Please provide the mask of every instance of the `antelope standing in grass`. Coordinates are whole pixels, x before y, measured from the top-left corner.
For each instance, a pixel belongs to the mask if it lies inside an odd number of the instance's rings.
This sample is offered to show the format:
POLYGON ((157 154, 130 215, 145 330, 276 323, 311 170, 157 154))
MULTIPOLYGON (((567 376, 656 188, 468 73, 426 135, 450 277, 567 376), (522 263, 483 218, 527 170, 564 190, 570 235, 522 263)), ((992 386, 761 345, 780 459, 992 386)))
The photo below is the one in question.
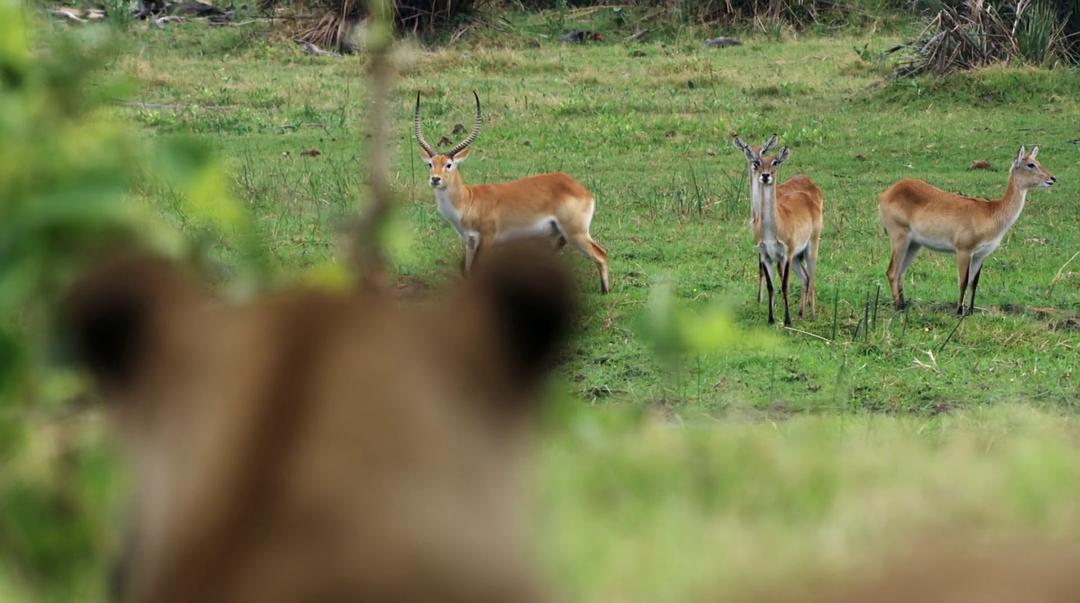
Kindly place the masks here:
POLYGON ((609 291, 607 251, 591 237, 589 230, 595 207, 594 197, 584 186, 566 174, 551 173, 527 177, 509 182, 469 186, 465 184, 458 168, 469 156, 469 147, 479 133, 482 122, 479 98, 474 91, 476 110, 473 129, 464 140, 445 153, 439 153, 425 140, 422 130, 419 92, 417 96, 415 115, 415 134, 421 149, 421 158, 431 168, 430 184, 434 189, 439 211, 455 228, 465 245, 465 273, 470 272, 476 260, 493 244, 523 237, 550 236, 560 248, 568 241, 596 263, 600 276, 602 294, 609 291))
POLYGON ((761 280, 765 281, 768 290, 769 324, 775 323, 774 308, 774 288, 779 276, 784 302, 784 325, 791 325, 788 298, 789 271, 794 268, 802 284, 799 312, 801 318, 808 301, 812 318, 816 313, 816 266, 823 223, 823 196, 821 190, 806 176, 795 176, 778 186, 779 167, 790 155, 790 150, 785 146, 776 157, 765 155, 776 143, 774 134, 761 148, 748 146, 736 135, 733 144, 747 156, 751 178, 751 219, 759 255, 759 276, 758 299, 761 300, 761 280))
POLYGON ((942 252, 955 253, 957 258, 959 296, 957 313, 964 315, 964 300, 967 287, 971 287, 969 313, 974 311, 975 294, 984 260, 997 248, 1005 234, 1017 220, 1024 206, 1027 192, 1032 188, 1052 186, 1057 180, 1035 160, 1039 149, 1036 145, 1028 154, 1022 145, 1011 166, 1003 199, 988 201, 966 197, 944 191, 920 180, 904 179, 894 184, 879 197, 879 219, 890 239, 892 253, 887 273, 896 307, 902 310, 906 305, 903 289, 903 277, 921 247, 925 247, 942 252))
MULTIPOLYGON (((761 213, 760 184, 755 166, 755 159, 769 152, 777 142, 777 137, 774 133, 763 146, 747 145, 737 134, 733 140, 735 147, 746 154, 748 161, 748 168, 750 184, 750 193, 751 215, 750 224, 755 236, 755 246, 760 242, 760 230, 756 227, 761 213)), ((809 177, 797 175, 789 178, 777 187, 777 194, 782 197, 785 193, 803 190, 811 194, 821 195, 820 191, 809 177)), ((758 304, 762 301, 762 290, 765 277, 765 273, 759 262, 757 297, 758 304)))

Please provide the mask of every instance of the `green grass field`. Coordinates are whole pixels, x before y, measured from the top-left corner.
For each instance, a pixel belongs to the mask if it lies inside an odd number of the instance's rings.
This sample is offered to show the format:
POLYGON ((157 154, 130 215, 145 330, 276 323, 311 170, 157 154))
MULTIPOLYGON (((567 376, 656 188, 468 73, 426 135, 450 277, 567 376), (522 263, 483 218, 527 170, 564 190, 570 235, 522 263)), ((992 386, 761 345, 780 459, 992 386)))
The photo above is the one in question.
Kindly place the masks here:
MULTIPOLYGON (((747 600, 782 585, 876 567, 882 559, 943 537, 983 542, 1038 536, 1067 541, 1080 535, 1077 360, 1080 354, 1080 236, 1074 215, 1080 196, 1080 72, 1006 66, 940 80, 890 81, 858 52, 878 53, 902 39, 903 26, 891 34, 748 36, 742 46, 714 51, 686 32, 655 41, 568 46, 552 42, 542 17, 531 17, 509 32, 433 51, 407 43, 400 48, 392 174, 400 203, 392 250, 402 289, 423 291, 457 279, 462 248, 452 228, 439 216, 412 135, 412 102, 422 92, 427 138, 433 142, 471 120, 471 90, 482 99, 486 124, 461 171, 470 184, 554 171, 572 174, 597 196, 592 235, 609 249, 613 292, 601 297, 592 265, 582 256, 571 259, 586 296, 578 333, 552 388, 557 402, 537 446, 530 520, 551 583, 571 601, 747 600), (1024 213, 985 266, 975 315, 957 323, 954 258, 924 251, 907 275, 908 313, 894 312, 884 275, 889 249, 876 216, 877 195, 898 178, 920 177, 946 189, 987 198, 1002 194, 1010 160, 1020 145, 1041 145, 1040 162, 1059 179, 1056 187, 1031 193, 1024 213), (807 174, 826 194, 817 318, 794 319, 794 330, 767 327, 765 305, 755 303, 757 264, 750 228, 745 160, 729 141, 735 132, 758 144, 774 131, 793 152, 782 175, 807 174), (705 332, 704 345, 666 345, 654 326, 671 318, 663 308, 666 286, 685 330, 705 332), (973 160, 990 160, 989 171, 969 171, 973 160)), ((214 29, 189 24, 128 34, 111 68, 131 75, 135 85, 115 111, 152 139, 196 137, 213 147, 265 239, 274 269, 286 279, 305 278, 336 258, 339 227, 363 204, 365 88, 362 58, 306 56, 289 41, 255 27, 214 29)), ((168 194, 148 186, 137 191, 138 200, 195 237, 201 226, 168 194)), ((39 584, 28 591, 60 599, 95 591, 91 579, 68 587, 39 584)), ((237 242, 208 240, 225 265, 238 261, 237 242)), ((0 570, 0 597, 26 586, 0 570)))
MULTIPOLYGON (((662 405, 668 411, 713 414, 747 410, 932 413, 1001 402, 1023 401, 1068 411, 1077 401, 1075 348, 1080 341, 1080 263, 1069 261, 1080 247, 1071 212, 1080 190, 1080 76, 1069 70, 1000 69, 944 80, 887 83, 854 49, 883 49, 896 41, 888 38, 813 37, 779 42, 751 37, 744 46, 711 51, 694 39, 635 45, 504 47, 485 45, 432 51, 402 50, 393 173, 400 195, 400 232, 408 236, 396 263, 404 282, 423 287, 456 278, 462 250, 454 231, 437 213, 410 128, 415 91, 423 93, 427 137, 436 142, 457 123, 471 123, 470 89, 480 92, 486 124, 462 172, 467 182, 498 181, 551 171, 565 171, 582 181, 598 199, 593 235, 610 249, 614 292, 601 298, 589 262, 580 257, 580 281, 589 294, 580 336, 562 373, 577 395, 590 404, 662 405), (765 328, 765 306, 755 303, 757 265, 750 231, 745 161, 729 142, 733 132, 759 142, 774 131, 793 152, 784 173, 811 175, 825 193, 825 229, 820 250, 818 319, 796 320, 780 354, 695 353, 674 374, 660 370, 639 330, 649 290, 660 281, 672 282, 679 302, 692 309, 728 307, 741 325, 765 328), (890 251, 876 216, 877 195, 900 177, 922 177, 944 188, 987 198, 1002 194, 1010 160, 1020 144, 1041 144, 1040 160, 1060 181, 1052 190, 1033 192, 1020 220, 985 266, 976 316, 955 328, 955 258, 924 251, 909 273, 907 291, 916 303, 907 315, 893 311, 884 272, 890 251), (968 171, 976 159, 990 160, 993 170, 968 171), (869 329, 858 325, 869 313, 869 329)), ((354 212, 362 196, 364 89, 361 62, 354 58, 309 58, 283 41, 271 45, 256 34, 193 28, 140 34, 119 64, 141 83, 127 114, 161 138, 192 132, 215 147, 270 241, 275 258, 290 269, 302 269, 334 257, 334 225, 354 212), (300 154, 311 146, 323 153, 314 159, 300 154)))

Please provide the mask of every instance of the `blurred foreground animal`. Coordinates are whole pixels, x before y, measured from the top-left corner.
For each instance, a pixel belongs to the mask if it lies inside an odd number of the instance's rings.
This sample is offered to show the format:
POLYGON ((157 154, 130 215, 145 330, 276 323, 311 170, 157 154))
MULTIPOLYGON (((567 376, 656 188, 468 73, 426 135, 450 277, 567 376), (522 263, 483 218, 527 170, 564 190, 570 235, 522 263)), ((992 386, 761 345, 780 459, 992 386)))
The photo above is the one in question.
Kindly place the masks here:
POLYGON ((550 256, 513 246, 493 254, 464 288, 436 303, 405 307, 379 293, 288 292, 238 307, 217 302, 175 265, 144 257, 121 257, 105 263, 75 285, 65 306, 64 324, 77 354, 90 369, 119 426, 131 460, 135 493, 128 547, 115 581, 120 600, 139 602, 246 601, 534 601, 542 599, 519 540, 514 501, 514 453, 554 354, 570 325, 574 305, 568 277, 550 256))
POLYGON ((1036 161, 1039 147, 1035 145, 1029 154, 1022 145, 1011 166, 1003 199, 989 201, 966 197, 941 190, 921 180, 905 179, 894 184, 879 197, 879 218, 891 243, 891 259, 886 273, 897 310, 906 306, 903 288, 904 275, 920 249, 924 246, 936 251, 955 253, 957 258, 959 295, 957 313, 963 315, 966 288, 971 287, 969 314, 974 311, 975 296, 984 260, 996 249, 1023 209, 1028 191, 1034 188, 1051 187, 1057 180, 1036 161))
POLYGON ((909 557, 895 560, 880 571, 863 571, 860 579, 814 585, 813 593, 780 600, 795 603, 1072 603, 1080 600, 1080 550, 1070 547, 1010 543, 995 546, 963 547, 952 545, 934 546, 909 557))
POLYGON ((791 325, 788 300, 789 271, 794 268, 802 284, 799 311, 801 319, 808 301, 812 318, 816 315, 816 268, 821 234, 823 227, 823 196, 821 191, 808 177, 796 175, 779 185, 779 167, 791 154, 786 146, 775 156, 766 155, 778 142, 775 133, 762 147, 752 147, 735 135, 733 145, 743 152, 748 162, 751 188, 751 221, 759 257, 758 301, 761 301, 761 282, 765 280, 768 292, 768 323, 774 324, 774 289, 779 277, 784 303, 784 326, 791 325), (774 264, 778 267, 775 274, 772 268, 774 264))
POLYGON ((469 156, 469 147, 479 134, 482 122, 479 98, 474 91, 476 109, 473 129, 464 140, 445 153, 438 153, 426 140, 422 131, 419 92, 417 96, 415 115, 415 135, 421 149, 421 158, 431 169, 430 184, 434 189, 439 212, 451 223, 465 244, 465 272, 469 273, 478 256, 482 256, 496 243, 527 237, 544 237, 553 239, 559 248, 569 242, 596 263, 600 277, 601 293, 609 292, 609 284, 606 249, 592 239, 589 231, 595 208, 594 198, 584 186, 566 174, 560 173, 543 174, 503 183, 470 186, 465 184, 458 168, 469 156))

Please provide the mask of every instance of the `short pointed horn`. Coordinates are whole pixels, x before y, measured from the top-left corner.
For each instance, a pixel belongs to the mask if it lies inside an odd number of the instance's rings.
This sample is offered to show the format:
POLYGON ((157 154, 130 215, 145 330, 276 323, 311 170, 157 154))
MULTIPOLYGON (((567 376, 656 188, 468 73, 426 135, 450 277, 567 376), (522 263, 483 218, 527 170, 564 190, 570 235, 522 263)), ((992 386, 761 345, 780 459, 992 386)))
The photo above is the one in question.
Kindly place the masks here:
POLYGON ((476 92, 473 91, 476 104, 476 109, 474 125, 472 130, 468 136, 460 143, 447 152, 447 156, 453 158, 455 154, 461 151, 470 145, 476 138, 480 131, 482 123, 482 118, 479 98, 476 92))
POLYGON ((420 105, 420 93, 418 90, 417 95, 415 111, 415 135, 420 146, 429 156, 433 156, 437 154, 431 146, 425 139, 422 131, 420 105))

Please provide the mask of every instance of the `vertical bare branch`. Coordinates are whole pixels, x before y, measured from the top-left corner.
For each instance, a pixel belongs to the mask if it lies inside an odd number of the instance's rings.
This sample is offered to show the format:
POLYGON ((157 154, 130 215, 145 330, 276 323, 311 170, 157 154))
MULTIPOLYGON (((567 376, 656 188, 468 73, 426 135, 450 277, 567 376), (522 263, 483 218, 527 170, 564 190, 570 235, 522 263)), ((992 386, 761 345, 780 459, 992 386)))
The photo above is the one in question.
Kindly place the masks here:
POLYGON ((381 246, 382 232, 388 221, 392 207, 392 194, 389 178, 388 106, 394 74, 390 55, 393 42, 392 10, 389 0, 368 0, 368 12, 367 61, 371 95, 368 110, 368 149, 366 161, 369 169, 369 204, 355 226, 352 251, 354 268, 361 279, 361 286, 367 289, 382 289, 387 283, 386 261, 381 246))

